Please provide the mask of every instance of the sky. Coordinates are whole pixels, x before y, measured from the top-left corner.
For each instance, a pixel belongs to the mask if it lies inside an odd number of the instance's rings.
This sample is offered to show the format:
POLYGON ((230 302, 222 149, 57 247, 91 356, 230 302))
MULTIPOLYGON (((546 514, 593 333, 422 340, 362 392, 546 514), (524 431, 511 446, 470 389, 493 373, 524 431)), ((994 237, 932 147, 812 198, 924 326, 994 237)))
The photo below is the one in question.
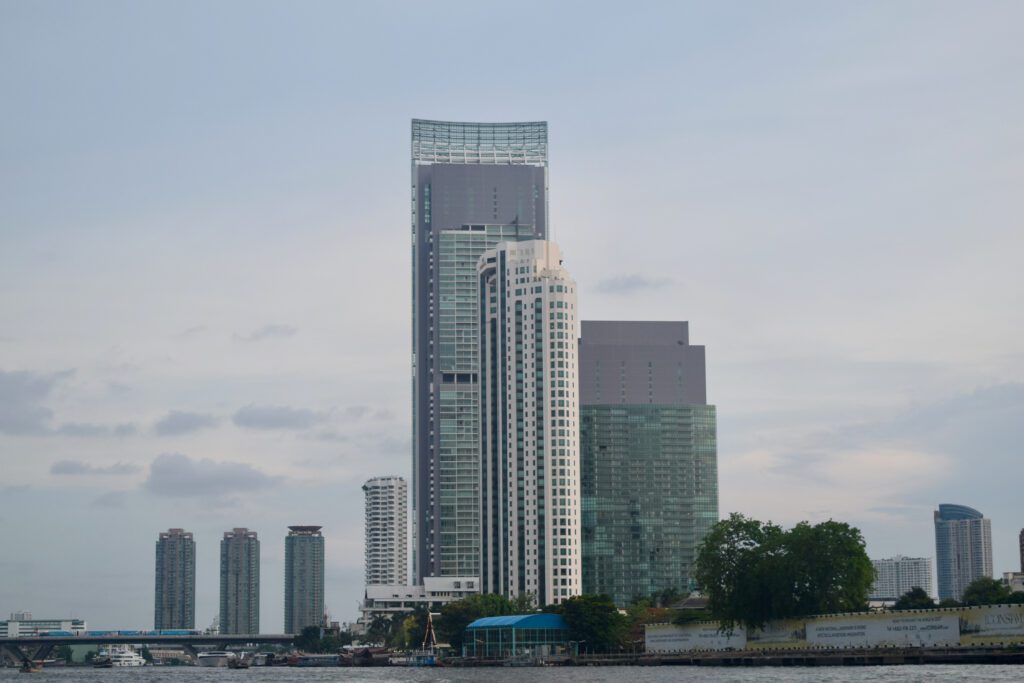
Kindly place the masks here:
POLYGON ((210 624, 217 610, 219 538, 233 526, 256 529, 262 542, 262 631, 279 631, 283 623, 283 539, 290 524, 322 524, 326 541, 326 603, 335 620, 353 621, 363 589, 363 482, 373 475, 411 475, 409 120, 549 121, 551 226, 578 287, 582 319, 690 320, 691 342, 707 346, 708 399, 718 407, 720 509, 784 523, 838 519, 862 528, 870 556, 934 556, 932 512, 943 501, 974 506, 991 518, 996 571, 1019 570, 1021 445, 1024 441, 1024 219, 1023 4, 1011 2, 446 3, 68 2, 0 0, 0 486, 0 619, 15 610, 84 618, 95 628, 138 628, 152 625, 154 544, 160 531, 179 526, 196 533, 198 628, 210 624))

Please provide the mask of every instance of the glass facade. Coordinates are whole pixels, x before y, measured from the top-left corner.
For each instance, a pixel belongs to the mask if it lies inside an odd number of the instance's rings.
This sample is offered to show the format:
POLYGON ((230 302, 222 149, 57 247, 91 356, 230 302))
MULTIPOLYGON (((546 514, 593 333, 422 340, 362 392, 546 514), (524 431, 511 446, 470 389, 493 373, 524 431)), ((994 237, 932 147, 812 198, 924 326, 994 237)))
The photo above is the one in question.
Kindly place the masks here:
POLYGON ((413 581, 422 581, 425 577, 478 575, 480 558, 479 310, 476 265, 480 255, 500 242, 539 238, 547 231, 547 131, 545 123, 468 123, 414 120, 412 124, 413 392, 413 581))
POLYGON ((646 597, 665 588, 688 589, 697 546, 718 518, 715 406, 673 406, 644 404, 636 405, 586 405, 581 407, 583 578, 584 593, 606 593, 620 606, 628 605, 635 597, 646 597))
POLYGON ((936 543, 936 570, 938 582, 938 593, 940 600, 949 599, 960 600, 966 587, 976 579, 993 576, 992 546, 990 521, 978 511, 967 506, 952 504, 941 504, 933 514, 936 543))

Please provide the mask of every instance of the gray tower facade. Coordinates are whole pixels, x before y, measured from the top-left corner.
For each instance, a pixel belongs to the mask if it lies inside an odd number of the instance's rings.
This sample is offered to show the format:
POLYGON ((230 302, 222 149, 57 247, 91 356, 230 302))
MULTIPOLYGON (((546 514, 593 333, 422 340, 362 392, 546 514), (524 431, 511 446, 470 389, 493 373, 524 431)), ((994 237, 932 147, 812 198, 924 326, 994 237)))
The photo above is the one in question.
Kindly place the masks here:
POLYGON ((967 506, 951 504, 940 504, 938 510, 933 513, 936 543, 936 566, 939 599, 960 600, 966 587, 976 579, 993 575, 991 523, 981 512, 967 506))
POLYGON ((647 596, 667 589, 688 590, 697 548, 718 517, 716 407, 706 404, 705 347, 689 345, 687 322, 583 321, 579 355, 581 403, 580 424, 582 515, 583 593, 607 593, 620 606, 628 605, 635 596, 647 596))
POLYGON ((290 526, 285 545, 285 606, 284 627, 285 633, 298 634, 307 626, 320 626, 324 615, 324 540, 319 526, 290 526))
POLYGON ((155 565, 155 605, 154 628, 158 630, 167 629, 193 629, 195 625, 195 545, 192 533, 176 528, 160 533, 156 544, 155 565))
POLYGON ((406 481, 400 477, 376 477, 367 481, 362 488, 365 495, 365 585, 404 585, 408 584, 407 557, 407 526, 408 494, 406 481))
POLYGON ((260 585, 260 551, 257 533, 244 528, 236 528, 231 531, 225 532, 220 545, 220 632, 226 634, 259 634, 260 585))
POLYGON ((480 554, 480 411, 479 309, 476 266, 480 255, 502 242, 547 237, 547 125, 543 122, 513 123, 470 123, 412 120, 412 155, 413 461, 412 497, 413 511, 413 582, 429 576, 479 576, 480 554))

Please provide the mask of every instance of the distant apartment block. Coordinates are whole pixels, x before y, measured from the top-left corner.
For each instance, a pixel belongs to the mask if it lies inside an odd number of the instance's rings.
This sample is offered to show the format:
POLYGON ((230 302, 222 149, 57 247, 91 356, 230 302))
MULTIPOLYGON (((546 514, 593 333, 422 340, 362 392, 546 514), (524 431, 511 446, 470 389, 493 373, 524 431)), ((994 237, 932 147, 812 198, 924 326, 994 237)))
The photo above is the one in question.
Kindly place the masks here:
POLYGON ((225 634, 259 634, 260 604, 260 545, 256 532, 245 528, 236 528, 231 531, 225 532, 220 545, 220 597, 219 632, 225 634))
POLYGON ((938 581, 938 592, 940 600, 949 599, 960 600, 966 587, 977 578, 993 576, 992 544, 990 519, 984 518, 981 512, 967 506, 942 503, 933 515, 936 541, 936 570, 938 581))
POLYGON ((306 626, 321 626, 324 615, 324 540, 320 526, 290 526, 285 542, 285 606, 284 629, 286 633, 299 634, 306 626))
POLYGON ((931 558, 914 558, 898 555, 892 558, 871 560, 876 572, 876 578, 869 595, 869 599, 880 601, 894 601, 915 587, 922 588, 928 595, 933 595, 931 558))
POLYGON ((378 477, 368 480, 362 487, 365 497, 365 585, 408 585, 407 556, 407 502, 408 492, 405 480, 400 477, 378 477))
MULTIPOLYGON (((410 614, 417 609, 424 609, 437 613, 444 605, 480 592, 479 580, 475 577, 426 577, 421 585, 366 585, 364 601, 359 607, 361 615, 357 622, 357 632, 365 633, 376 616, 395 618, 410 614)), ((411 643, 415 648, 421 643, 411 643)))
POLYGON ((192 533, 179 528, 173 528, 159 534, 156 546, 155 590, 155 605, 154 628, 158 630, 165 629, 193 629, 195 625, 195 545, 192 533))
POLYGON ((687 321, 583 321, 580 343, 580 427, 584 593, 604 593, 624 608, 637 596, 647 596, 666 589, 689 590, 697 548, 712 525, 718 520, 716 409, 706 401, 705 348, 690 344, 687 321))

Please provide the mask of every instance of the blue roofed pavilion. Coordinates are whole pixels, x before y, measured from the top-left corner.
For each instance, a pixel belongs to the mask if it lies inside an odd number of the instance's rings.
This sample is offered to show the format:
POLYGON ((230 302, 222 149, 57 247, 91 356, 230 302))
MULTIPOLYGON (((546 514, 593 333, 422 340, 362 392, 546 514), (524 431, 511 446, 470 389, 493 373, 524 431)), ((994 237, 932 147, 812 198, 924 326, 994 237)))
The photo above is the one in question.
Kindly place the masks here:
POLYGON ((544 613, 487 617, 475 620, 468 625, 463 642, 463 656, 486 659, 503 659, 526 656, 539 658, 568 653, 569 626, 560 615, 544 613))

